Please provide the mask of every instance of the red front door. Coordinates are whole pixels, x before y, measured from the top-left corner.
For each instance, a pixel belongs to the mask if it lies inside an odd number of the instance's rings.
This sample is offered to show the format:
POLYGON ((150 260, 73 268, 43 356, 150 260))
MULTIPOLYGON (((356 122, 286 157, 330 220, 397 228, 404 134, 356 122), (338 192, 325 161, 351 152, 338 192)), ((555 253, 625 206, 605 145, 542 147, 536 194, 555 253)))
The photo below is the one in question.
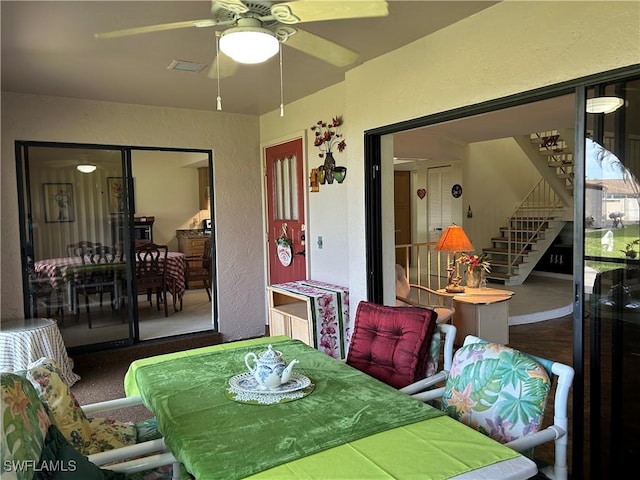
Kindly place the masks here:
POLYGON ((304 202, 305 187, 303 167, 302 138, 278 145, 265 148, 266 168, 266 180, 268 219, 269 283, 272 285, 292 281, 306 279, 306 260, 304 202))

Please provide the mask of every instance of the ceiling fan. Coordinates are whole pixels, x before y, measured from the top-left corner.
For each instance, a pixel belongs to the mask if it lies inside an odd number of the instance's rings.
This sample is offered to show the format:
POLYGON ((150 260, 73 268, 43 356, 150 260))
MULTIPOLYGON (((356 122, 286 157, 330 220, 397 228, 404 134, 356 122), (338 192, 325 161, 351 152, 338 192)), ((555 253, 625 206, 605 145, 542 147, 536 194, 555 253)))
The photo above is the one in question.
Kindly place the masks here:
POLYGON ((230 27, 215 33, 219 40, 219 49, 226 55, 218 55, 211 66, 208 74, 212 78, 226 77, 234 74, 238 63, 260 63, 269 59, 279 51, 280 43, 339 67, 345 67, 356 61, 358 53, 334 42, 293 26, 300 23, 333 20, 388 16, 387 0, 354 0, 348 1, 326 0, 294 0, 287 2, 279 2, 244 0, 212 0, 211 12, 212 18, 137 27, 95 34, 95 38, 113 38, 159 31, 192 27, 211 27, 226 26, 230 27))

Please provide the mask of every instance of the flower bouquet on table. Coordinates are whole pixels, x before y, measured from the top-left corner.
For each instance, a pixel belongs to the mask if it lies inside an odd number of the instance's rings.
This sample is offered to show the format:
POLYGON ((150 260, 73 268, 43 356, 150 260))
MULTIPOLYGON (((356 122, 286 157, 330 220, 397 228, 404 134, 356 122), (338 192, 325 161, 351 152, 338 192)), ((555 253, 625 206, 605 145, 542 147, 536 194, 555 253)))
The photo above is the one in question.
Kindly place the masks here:
POLYGON ((475 255, 470 255, 464 252, 457 260, 459 264, 466 266, 467 279, 466 283, 469 288, 478 288, 482 281, 484 274, 491 272, 491 265, 486 254, 475 255))
POLYGON ((481 271, 482 270, 487 273, 491 273, 491 266, 489 261, 489 257, 485 254, 476 255, 478 254, 470 255, 466 253, 462 253, 457 260, 460 264, 466 266, 468 271, 469 269, 481 271))

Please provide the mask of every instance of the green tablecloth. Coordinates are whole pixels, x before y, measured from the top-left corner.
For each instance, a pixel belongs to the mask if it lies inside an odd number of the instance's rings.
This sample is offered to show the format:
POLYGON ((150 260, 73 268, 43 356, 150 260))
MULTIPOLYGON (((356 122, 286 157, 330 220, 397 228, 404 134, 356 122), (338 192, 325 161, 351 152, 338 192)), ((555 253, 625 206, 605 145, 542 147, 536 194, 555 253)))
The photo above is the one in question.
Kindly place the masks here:
POLYGON ((437 412, 319 352, 290 340, 280 344, 287 337, 273 337, 220 345, 138 360, 132 364, 125 378, 125 390, 129 396, 142 392, 146 403, 159 417, 159 427, 172 451, 198 479, 235 478, 251 475, 259 479, 316 478, 422 478, 444 479, 520 455, 446 416, 424 420, 437 412), (312 378, 317 384, 315 392, 303 399, 274 406, 256 406, 235 403, 224 396, 224 385, 229 377, 244 370, 244 354, 248 351, 261 351, 269 343, 277 344, 287 360, 297 358, 301 360, 298 371, 312 378), (199 444, 198 452, 182 442, 199 444), (182 364, 183 373, 176 372, 176 366, 182 364))
POLYGON ((315 385, 313 393, 303 399, 287 403, 265 406, 246 405, 228 399, 224 394, 231 376, 246 371, 244 359, 247 352, 256 350, 255 345, 231 350, 209 352, 142 367, 136 372, 136 380, 145 403, 157 415, 159 431, 164 435, 166 444, 187 469, 199 479, 225 479, 240 478, 283 463, 386 430, 418 421, 443 415, 440 411, 399 393, 394 389, 296 340, 288 339, 274 342, 274 349, 280 350, 288 361, 296 357, 300 362, 294 370, 311 378, 315 385))

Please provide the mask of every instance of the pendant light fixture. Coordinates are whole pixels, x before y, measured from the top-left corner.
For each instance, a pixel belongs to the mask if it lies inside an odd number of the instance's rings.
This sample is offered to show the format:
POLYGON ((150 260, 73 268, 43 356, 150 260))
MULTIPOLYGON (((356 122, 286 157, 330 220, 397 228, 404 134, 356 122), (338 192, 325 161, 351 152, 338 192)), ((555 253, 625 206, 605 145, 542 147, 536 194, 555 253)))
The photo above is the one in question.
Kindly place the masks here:
POLYGON ((587 113, 594 114, 608 114, 614 112, 621 107, 624 103, 623 99, 616 97, 597 97, 593 98, 587 99, 586 109, 587 113))
POLYGON ((81 164, 76 167, 79 172, 87 174, 89 173, 93 173, 97 168, 97 166, 92 164, 81 164))

